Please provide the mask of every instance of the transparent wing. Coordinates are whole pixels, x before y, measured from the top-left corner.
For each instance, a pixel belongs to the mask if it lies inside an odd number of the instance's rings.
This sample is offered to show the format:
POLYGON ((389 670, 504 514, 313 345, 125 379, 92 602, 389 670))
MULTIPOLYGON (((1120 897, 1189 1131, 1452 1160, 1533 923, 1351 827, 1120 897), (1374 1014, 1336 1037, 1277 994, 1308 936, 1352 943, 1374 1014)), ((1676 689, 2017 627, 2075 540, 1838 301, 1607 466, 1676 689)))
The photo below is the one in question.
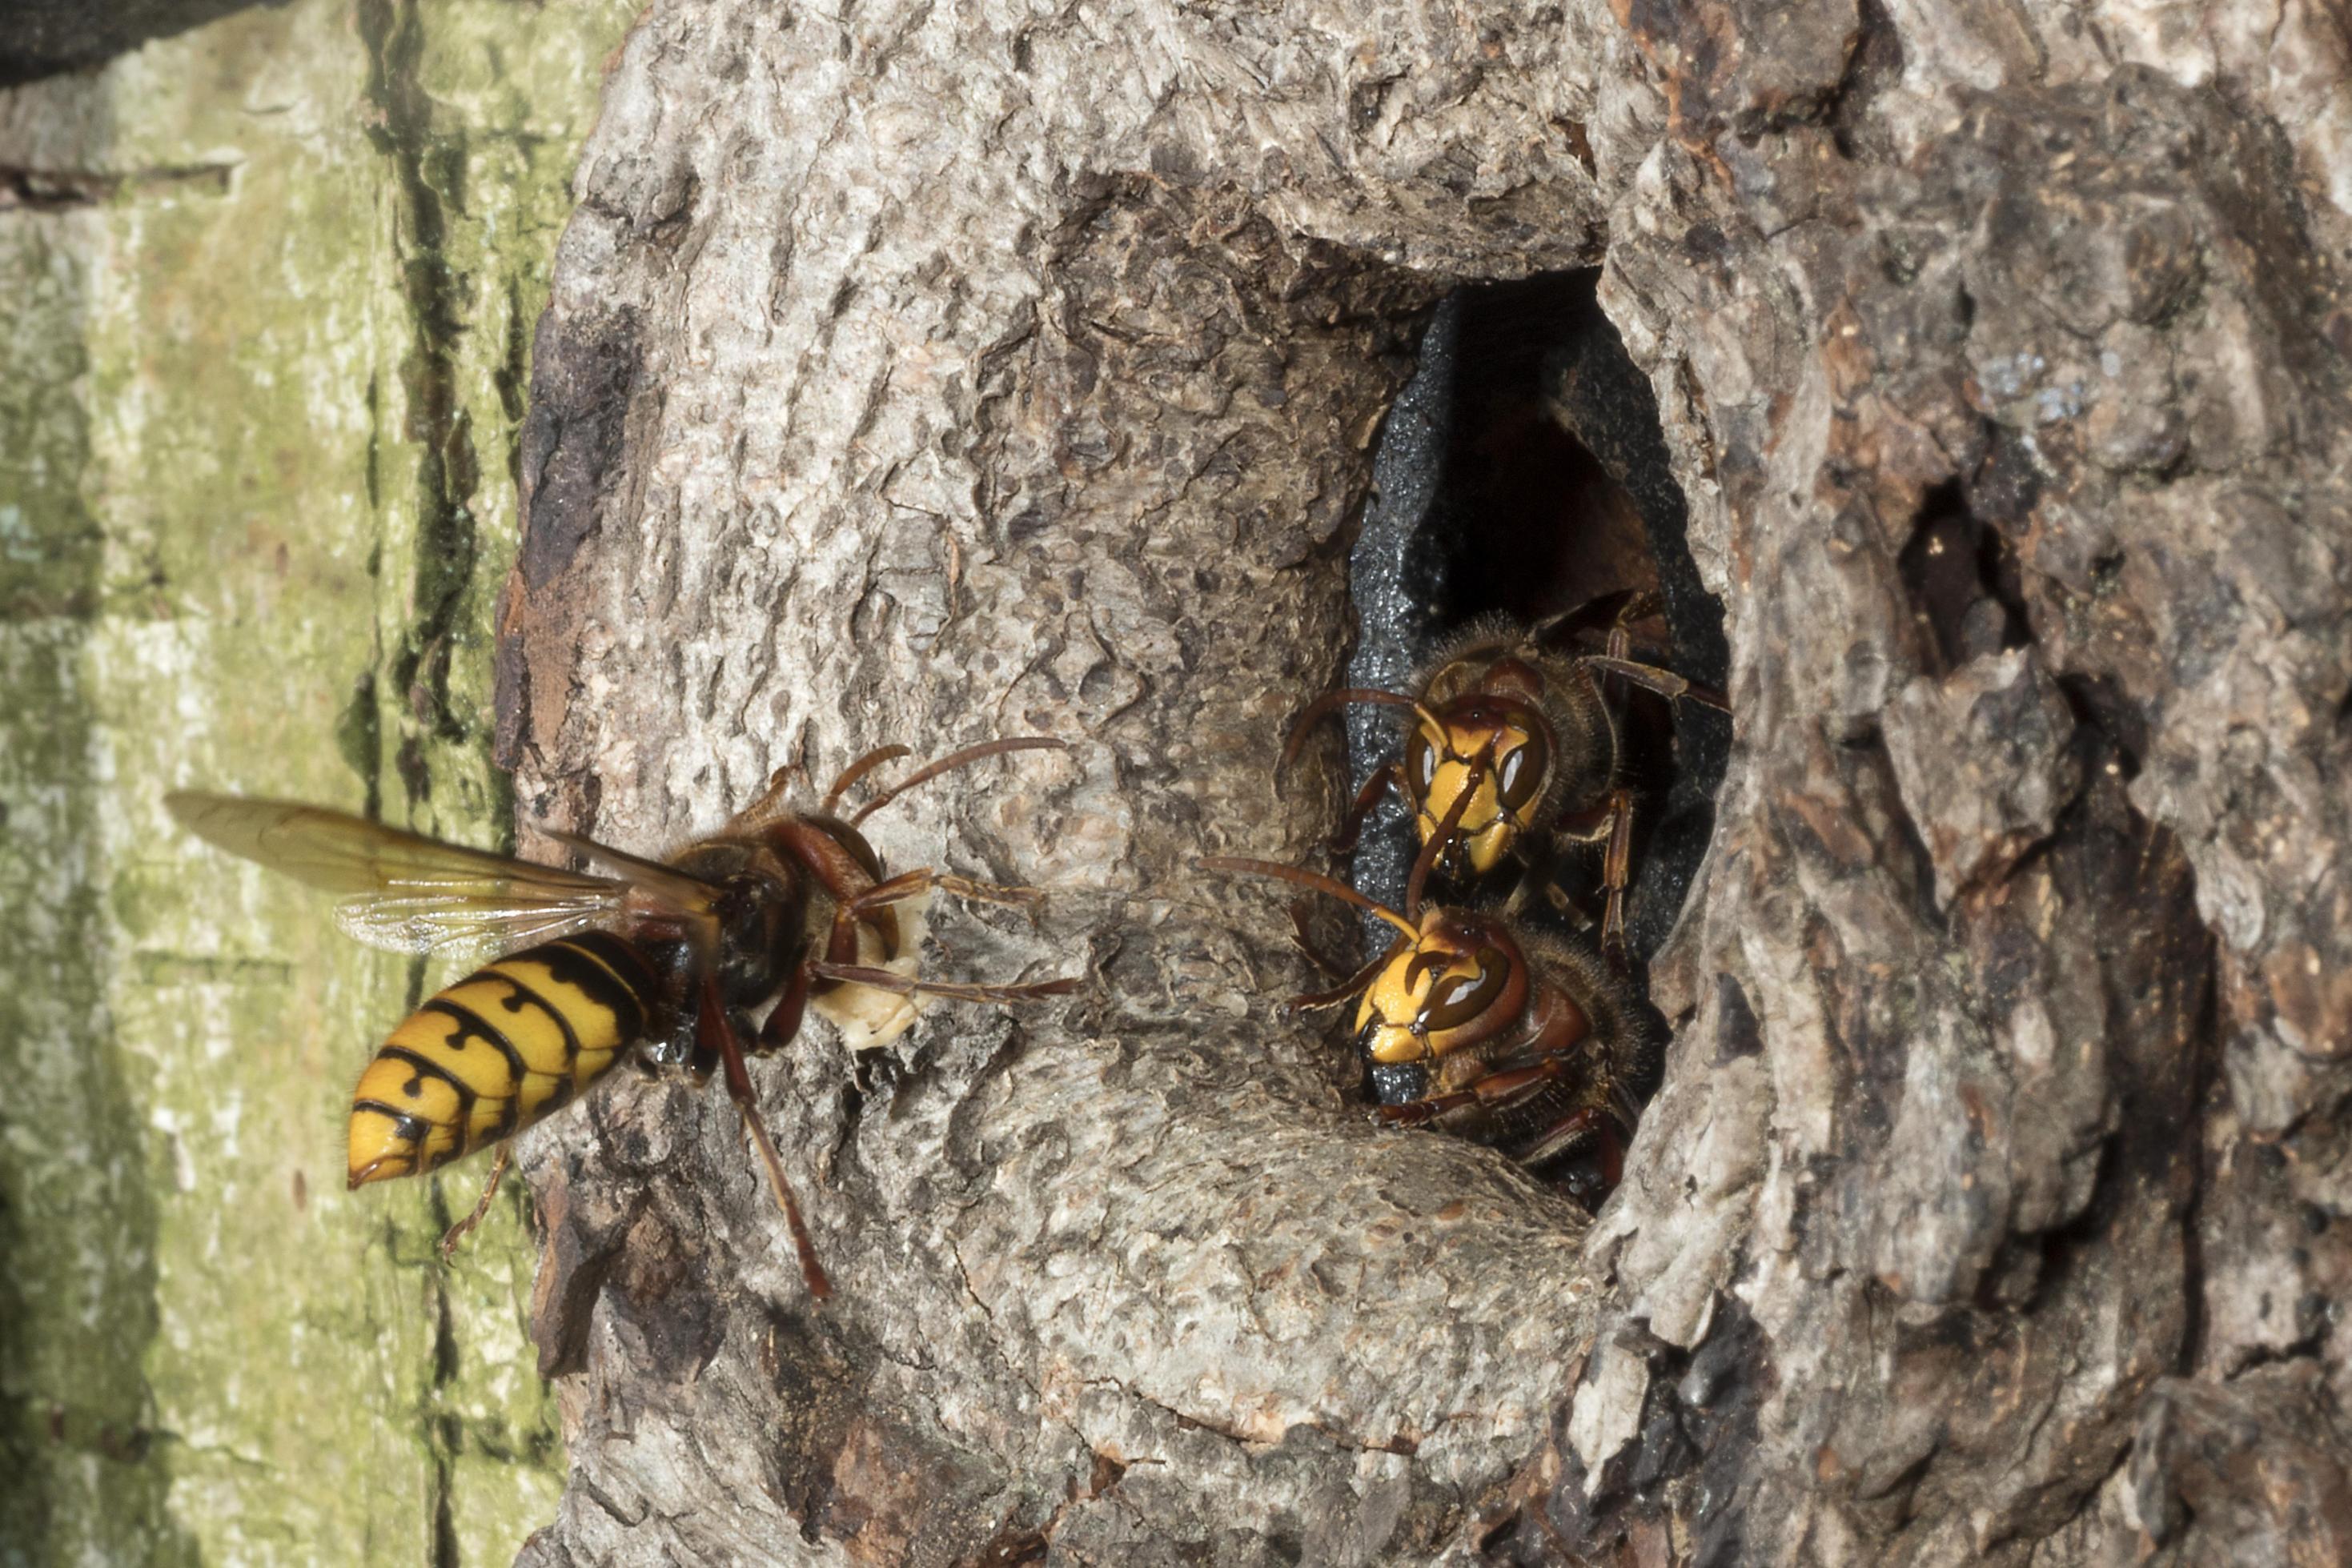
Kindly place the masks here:
POLYGON ((352 894, 415 888, 454 893, 475 887, 534 888, 572 897, 625 886, 616 879, 543 866, 418 835, 336 810, 299 803, 201 793, 175 792, 165 796, 165 806, 184 826, 216 847, 327 891, 352 894))
POLYGON ((479 895, 361 894, 343 899, 334 909, 336 924, 347 936, 368 946, 395 952, 469 958, 483 957, 610 923, 627 902, 626 892, 569 904, 523 900, 499 901, 479 895))
POLYGON ((214 846, 282 873, 320 889, 346 895, 335 913, 339 926, 360 942, 408 954, 483 949, 555 936, 608 920, 626 908, 634 894, 698 914, 708 885, 665 867, 654 887, 636 879, 575 873, 437 841, 342 812, 293 802, 180 791, 167 796, 164 803, 182 824, 214 846))

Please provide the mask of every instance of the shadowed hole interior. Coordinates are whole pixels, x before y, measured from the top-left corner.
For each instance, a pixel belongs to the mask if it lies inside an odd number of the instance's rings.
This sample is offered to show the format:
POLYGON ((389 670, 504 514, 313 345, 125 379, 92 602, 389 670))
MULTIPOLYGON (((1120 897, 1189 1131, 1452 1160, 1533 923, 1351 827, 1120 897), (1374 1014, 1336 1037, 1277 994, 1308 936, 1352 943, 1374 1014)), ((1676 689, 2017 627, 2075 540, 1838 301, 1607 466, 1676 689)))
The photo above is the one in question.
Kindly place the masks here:
POLYGON ((1956 479, 1931 488, 1923 498, 1912 534, 1897 560, 1927 653, 1947 671, 1979 655, 2024 645, 2031 639, 2014 559, 2002 534, 1969 508, 1962 486, 1956 479))
MULTIPOLYGON (((1685 502, 1673 475, 1652 389, 1599 304, 1597 268, 1460 288, 1435 310, 1423 340, 1420 367, 1384 424, 1369 504, 1350 567, 1360 637, 1348 684, 1405 692, 1432 650, 1459 627, 1497 612, 1526 623, 1624 589, 1655 591, 1665 615, 1641 629, 1634 653, 1720 691, 1728 664, 1720 603, 1704 589, 1687 545, 1685 502)), ((1643 962, 1671 932, 1704 856, 1728 745, 1729 723, 1715 711, 1634 691, 1622 692, 1626 768, 1641 793, 1628 914, 1629 947, 1643 962)), ((1392 905, 1401 903, 1415 845, 1405 809, 1391 798, 1369 822, 1351 867, 1354 885, 1392 905)), ((1600 908, 1599 855, 1572 851, 1557 868, 1571 905, 1566 913, 1530 906, 1530 919, 1586 930, 1600 908)), ((1359 708, 1348 716, 1352 783, 1402 751, 1395 710, 1359 708)), ((1386 944, 1383 927, 1365 932, 1367 944, 1386 944)))
MULTIPOLYGON (((1375 462, 1375 490, 1350 567, 1360 631, 1349 684, 1404 691, 1432 649, 1460 626, 1498 612, 1527 622, 1623 589, 1655 591, 1665 603, 1664 627, 1651 623, 1635 653, 1720 690, 1727 664, 1719 602, 1701 584, 1686 542, 1686 511, 1673 476, 1648 380, 1632 362, 1596 298, 1597 269, 1460 289, 1437 308, 1423 340, 1421 369, 1391 413, 1375 462)), ((1670 931, 1703 854, 1729 732, 1719 714, 1636 692, 1625 694, 1628 765, 1643 794, 1628 924, 1633 950, 1646 958, 1670 931)), ((1414 848, 1404 810, 1391 800, 1371 821, 1353 865, 1355 885, 1392 904, 1400 900, 1414 848)), ((1359 709, 1349 716, 1353 780, 1398 753, 1400 727, 1393 712, 1359 709)))

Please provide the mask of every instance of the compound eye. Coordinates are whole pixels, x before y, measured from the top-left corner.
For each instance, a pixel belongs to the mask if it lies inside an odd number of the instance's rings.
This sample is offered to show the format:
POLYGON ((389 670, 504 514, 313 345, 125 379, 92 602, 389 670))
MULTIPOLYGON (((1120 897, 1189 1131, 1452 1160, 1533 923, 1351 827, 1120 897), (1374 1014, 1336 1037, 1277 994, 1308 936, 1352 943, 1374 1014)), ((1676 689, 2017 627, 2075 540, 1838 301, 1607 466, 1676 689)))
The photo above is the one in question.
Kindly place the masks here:
POLYGON ((1469 1023, 1494 1004, 1507 986, 1510 973, 1510 959, 1496 948, 1480 948, 1475 956, 1475 974, 1440 980, 1423 1013, 1423 1026, 1433 1032, 1453 1030, 1469 1023))
POLYGON ((1517 811, 1532 802, 1541 791, 1548 768, 1548 747, 1540 734, 1530 734, 1525 741, 1505 752, 1500 759, 1497 779, 1497 797, 1505 807, 1517 811))
POLYGON ((1423 729, 1415 728, 1409 741, 1407 760, 1409 775, 1413 784, 1416 798, 1425 801, 1433 786, 1437 765, 1436 754, 1423 729))

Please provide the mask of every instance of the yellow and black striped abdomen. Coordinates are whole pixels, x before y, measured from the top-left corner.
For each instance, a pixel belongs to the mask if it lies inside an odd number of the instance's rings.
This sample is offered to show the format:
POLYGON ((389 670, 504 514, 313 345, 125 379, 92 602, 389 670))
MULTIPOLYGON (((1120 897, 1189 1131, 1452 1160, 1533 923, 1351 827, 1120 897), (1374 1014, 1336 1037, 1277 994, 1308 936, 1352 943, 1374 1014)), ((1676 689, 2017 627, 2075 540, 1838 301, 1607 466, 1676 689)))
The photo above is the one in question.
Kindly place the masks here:
POLYGON ((358 1081, 349 1130, 349 1186, 429 1171, 518 1131, 558 1109, 611 1069, 622 1050, 642 1035, 654 1012, 660 984, 651 963, 635 945, 613 933, 593 931, 536 946, 501 958, 442 990, 394 1030, 358 1081))

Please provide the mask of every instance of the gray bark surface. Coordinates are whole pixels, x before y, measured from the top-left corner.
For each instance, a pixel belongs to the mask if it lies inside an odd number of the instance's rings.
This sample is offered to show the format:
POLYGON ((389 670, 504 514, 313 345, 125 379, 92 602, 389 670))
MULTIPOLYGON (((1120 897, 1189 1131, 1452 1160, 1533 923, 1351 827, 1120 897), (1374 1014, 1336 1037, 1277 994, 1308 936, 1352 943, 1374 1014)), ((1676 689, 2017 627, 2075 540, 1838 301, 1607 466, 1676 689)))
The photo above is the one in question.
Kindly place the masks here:
POLYGON ((613 68, 538 343, 522 464, 526 532, 501 625, 502 729, 523 821, 650 850, 713 826, 787 761, 823 778, 867 747, 1045 732, 1075 746, 950 779, 875 821, 885 857, 1049 889, 1042 925, 940 906, 928 967, 953 978, 1089 975, 1083 996, 1012 1015, 940 1008, 885 1061, 856 1069, 822 1027, 756 1072, 840 1294, 814 1311, 728 1106, 681 1086, 624 1086, 523 1142, 549 1231, 536 1332, 564 1391, 573 1479, 528 1562, 1419 1561, 1441 1554, 1651 1563, 2326 1563, 2345 1554, 2352 1162, 2339 1121, 2352 1044, 2346 423, 2347 50, 2334 13, 2003 3, 1450 10, 1391 7, 782 10, 750 0, 657 0, 613 68), (1344 667, 1346 548, 1423 308, 1452 284, 1600 262, 1602 303, 1653 382, 1700 574, 1724 602, 1738 729, 1711 848, 1652 983, 1676 1038, 1620 1192, 1594 1226, 1482 1150, 1365 1127, 1339 1040, 1273 1011, 1299 977, 1277 896, 1191 872, 1202 852, 1304 859, 1337 804, 1337 747, 1278 800, 1269 774, 1287 718, 1344 667))

